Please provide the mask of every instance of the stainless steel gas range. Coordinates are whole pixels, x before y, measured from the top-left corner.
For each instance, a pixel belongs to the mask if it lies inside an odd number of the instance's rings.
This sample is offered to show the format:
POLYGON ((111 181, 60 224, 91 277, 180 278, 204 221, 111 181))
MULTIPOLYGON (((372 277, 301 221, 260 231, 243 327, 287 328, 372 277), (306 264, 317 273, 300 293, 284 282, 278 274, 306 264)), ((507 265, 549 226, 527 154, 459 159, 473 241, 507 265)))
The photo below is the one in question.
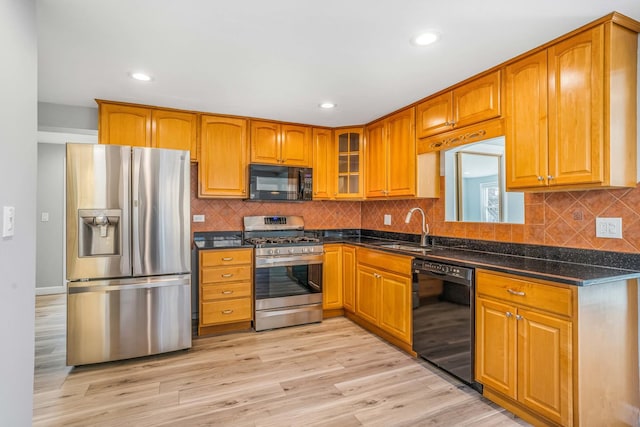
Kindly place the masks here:
POLYGON ((303 217, 298 216, 244 216, 244 233, 246 242, 255 246, 255 266, 254 281, 255 309, 254 326, 256 331, 285 327, 322 321, 322 266, 324 249, 320 239, 309 233, 305 233, 303 217))

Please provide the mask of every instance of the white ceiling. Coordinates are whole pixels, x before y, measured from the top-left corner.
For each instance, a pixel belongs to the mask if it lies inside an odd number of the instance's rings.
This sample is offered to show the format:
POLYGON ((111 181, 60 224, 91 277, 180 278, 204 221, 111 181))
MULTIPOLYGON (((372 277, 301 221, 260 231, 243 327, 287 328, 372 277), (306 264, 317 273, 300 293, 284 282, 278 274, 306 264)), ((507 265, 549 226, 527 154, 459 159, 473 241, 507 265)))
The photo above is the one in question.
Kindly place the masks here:
POLYGON ((250 116, 319 125, 338 126, 365 123, 491 67, 615 10, 640 21, 640 0, 293 0, 38 0, 39 101, 70 105, 95 107, 94 98, 122 101, 226 114, 250 116), (419 48, 410 45, 410 37, 427 28, 441 32, 441 40, 435 45, 419 48), (154 82, 142 83, 130 79, 127 73, 142 70, 154 76, 154 82), (318 103, 329 100, 339 104, 333 111, 319 110, 318 103))

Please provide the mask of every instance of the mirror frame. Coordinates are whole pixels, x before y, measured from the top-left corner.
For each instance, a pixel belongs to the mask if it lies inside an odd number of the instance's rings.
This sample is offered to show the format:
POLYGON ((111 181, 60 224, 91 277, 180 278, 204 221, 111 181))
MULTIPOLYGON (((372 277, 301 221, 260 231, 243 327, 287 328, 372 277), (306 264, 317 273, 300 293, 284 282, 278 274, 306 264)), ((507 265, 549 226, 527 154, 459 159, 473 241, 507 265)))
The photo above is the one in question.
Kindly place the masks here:
POLYGON ((468 151, 458 151, 455 153, 456 157, 456 196, 456 221, 467 222, 464 217, 464 209, 463 202, 464 198, 463 191, 464 184, 463 167, 463 155, 469 155, 491 157, 495 158, 497 162, 496 174, 498 179, 497 181, 498 189, 498 221, 482 221, 480 222, 495 223, 502 223, 504 219, 503 198, 502 172, 501 164, 503 155, 497 154, 468 151))

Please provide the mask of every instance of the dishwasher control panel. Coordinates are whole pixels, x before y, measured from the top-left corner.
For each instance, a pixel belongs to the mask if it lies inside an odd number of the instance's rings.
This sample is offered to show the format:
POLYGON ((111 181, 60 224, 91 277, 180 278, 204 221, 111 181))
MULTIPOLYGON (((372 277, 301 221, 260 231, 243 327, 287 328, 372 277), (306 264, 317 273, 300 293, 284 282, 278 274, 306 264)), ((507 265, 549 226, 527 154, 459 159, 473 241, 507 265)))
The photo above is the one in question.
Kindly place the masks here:
POLYGON ((458 278, 467 281, 471 281, 473 276, 473 269, 449 264, 425 260, 413 260, 412 267, 415 273, 433 273, 438 275, 458 278))

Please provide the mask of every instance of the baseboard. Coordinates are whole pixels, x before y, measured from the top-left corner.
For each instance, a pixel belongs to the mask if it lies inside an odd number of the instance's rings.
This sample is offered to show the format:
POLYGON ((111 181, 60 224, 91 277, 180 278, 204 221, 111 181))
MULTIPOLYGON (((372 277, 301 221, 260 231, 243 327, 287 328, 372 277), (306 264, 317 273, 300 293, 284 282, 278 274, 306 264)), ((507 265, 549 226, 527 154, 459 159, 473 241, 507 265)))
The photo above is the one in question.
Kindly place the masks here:
POLYGON ((66 293, 66 287, 64 286, 55 286, 53 287, 37 287, 35 288, 36 292, 36 295, 45 295, 58 294, 62 294, 66 293))

